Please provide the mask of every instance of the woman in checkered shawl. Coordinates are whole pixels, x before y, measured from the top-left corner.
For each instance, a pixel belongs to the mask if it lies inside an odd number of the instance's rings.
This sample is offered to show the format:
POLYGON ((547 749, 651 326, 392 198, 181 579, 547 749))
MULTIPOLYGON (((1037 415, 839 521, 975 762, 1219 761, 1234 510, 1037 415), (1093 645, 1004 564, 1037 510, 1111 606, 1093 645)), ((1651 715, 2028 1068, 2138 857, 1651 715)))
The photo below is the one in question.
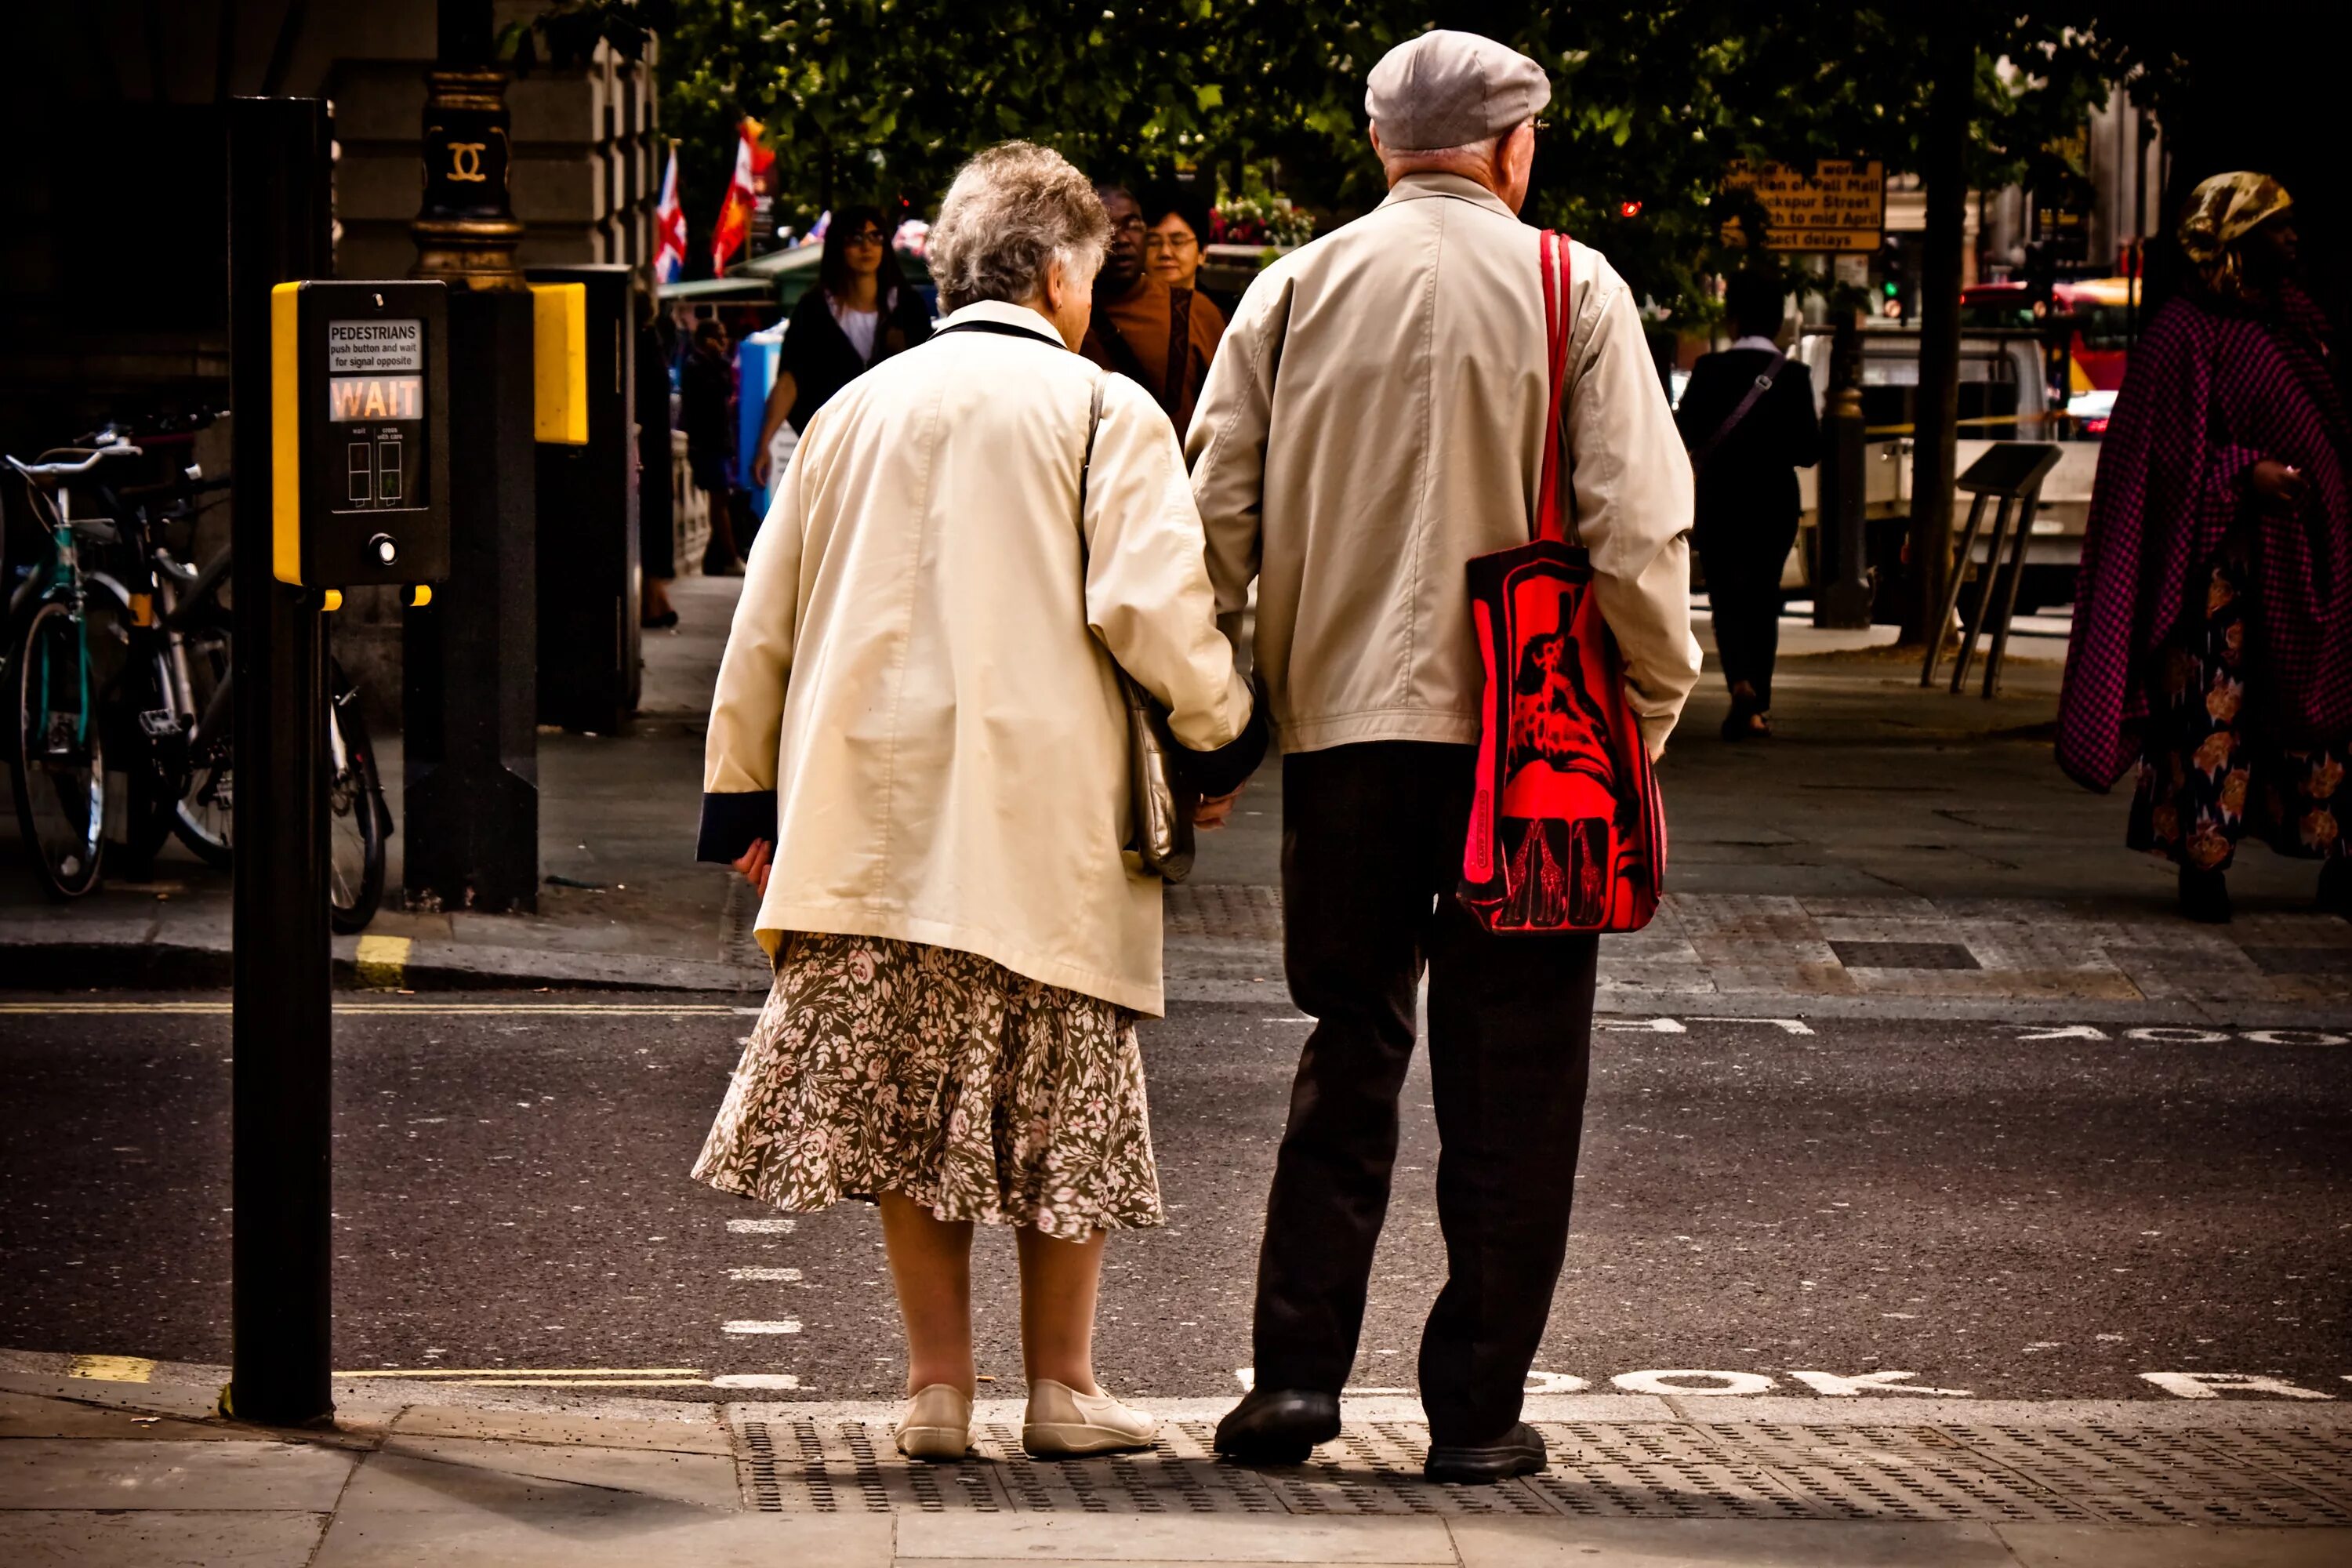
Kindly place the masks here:
POLYGON ((2297 243, 2288 193, 2264 174, 2221 174, 2197 186, 2179 234, 2200 284, 2160 310, 2135 349, 2101 456, 2084 552, 2060 725, 2058 761, 2075 780, 2102 792, 2137 765, 2127 843, 2179 865, 2183 911, 2197 920, 2229 919, 2225 875, 2239 842, 2251 833, 2281 854, 2321 859, 2320 902, 2352 915, 2352 791, 2344 787, 2352 752, 2352 490, 2347 485, 2347 426, 2325 317, 2293 279, 2297 243))

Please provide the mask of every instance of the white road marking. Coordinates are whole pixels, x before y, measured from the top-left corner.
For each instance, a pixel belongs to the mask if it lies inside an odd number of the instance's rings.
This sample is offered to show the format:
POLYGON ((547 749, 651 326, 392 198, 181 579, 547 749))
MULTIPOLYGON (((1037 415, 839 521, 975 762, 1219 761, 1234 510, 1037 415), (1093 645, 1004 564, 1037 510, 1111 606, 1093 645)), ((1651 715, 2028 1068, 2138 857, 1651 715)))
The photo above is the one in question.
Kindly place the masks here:
POLYGON ((733 1320, 723 1323, 722 1331, 734 1335, 768 1335, 798 1334, 802 1329, 801 1321, 794 1320, 770 1321, 753 1320, 733 1320))
POLYGON ((1570 1374, 1531 1370, 1528 1376, 1526 1393, 1532 1394, 1562 1394, 1581 1392, 1591 1387, 1588 1380, 1570 1374))
POLYGON ((745 1373, 741 1374, 723 1374, 711 1380, 711 1385, 720 1389, 771 1390, 784 1391, 796 1390, 800 1385, 797 1376, 793 1374, 745 1373))
POLYGON ((795 1224, 794 1219, 788 1217, 754 1219, 734 1219, 727 1221, 727 1228, 730 1233, 742 1235, 773 1235, 793 1233, 795 1224))
POLYGON ((1612 1032, 1645 1032, 1662 1034, 1680 1035, 1688 1032, 1684 1025, 1671 1017, 1656 1017, 1644 1020, 1596 1020, 1595 1028, 1612 1032))
POLYGON ((2153 1372, 2139 1373, 2141 1378, 2177 1396, 2190 1399, 2215 1399, 2232 1393, 2261 1394, 2299 1400, 2330 1400, 2335 1396, 2269 1376, 2244 1373, 2194 1372, 2153 1372))
POLYGON ((1768 1025, 1780 1028, 1783 1033, 1794 1036, 1812 1036, 1815 1031, 1801 1019, 1776 1017, 1754 1017, 1704 1016, 1692 1016, 1691 1022, 1718 1022, 1735 1024, 1768 1025))
POLYGON ((2031 1031, 2017 1036, 2017 1040, 2021 1043, 2075 1038, 2105 1042, 2110 1037, 2104 1031, 2089 1025, 2074 1025, 2031 1031))
POLYGON ((764 1281, 800 1282, 803 1277, 801 1269, 794 1268, 745 1267, 730 1268, 729 1273, 730 1279, 740 1281, 764 1281))
POLYGON ((1625 1392, 1663 1395, 1696 1395, 1705 1396, 1757 1394, 1769 1391, 1776 1385, 1771 1378, 1750 1373, 1685 1369, 1681 1370, 1647 1370, 1616 1374, 1611 1380, 1613 1385, 1625 1392), (1686 1380, 1713 1380, 1713 1386, 1694 1386, 1686 1380))
POLYGON ((1822 1372, 1792 1370, 1789 1375, 1807 1384, 1821 1395, 1831 1397, 1853 1397, 1871 1391, 1910 1396, 1974 1397, 1970 1390, 1916 1386, 1906 1382, 1917 1374, 1901 1371, 1883 1371, 1849 1377, 1839 1376, 1822 1372))
POLYGON ((2341 1046, 2347 1043, 2347 1037, 2316 1030, 2278 1029, 2262 1029, 2242 1031, 2241 1037, 2252 1043, 2278 1046, 2341 1046), (2301 1036, 2305 1037, 2290 1039, 2287 1036, 2301 1036))
POLYGON ((2151 1026, 2130 1029, 2125 1035, 2127 1039, 2148 1043, 2218 1044, 2227 1041, 2230 1037, 2227 1032, 2184 1026, 2151 1026))

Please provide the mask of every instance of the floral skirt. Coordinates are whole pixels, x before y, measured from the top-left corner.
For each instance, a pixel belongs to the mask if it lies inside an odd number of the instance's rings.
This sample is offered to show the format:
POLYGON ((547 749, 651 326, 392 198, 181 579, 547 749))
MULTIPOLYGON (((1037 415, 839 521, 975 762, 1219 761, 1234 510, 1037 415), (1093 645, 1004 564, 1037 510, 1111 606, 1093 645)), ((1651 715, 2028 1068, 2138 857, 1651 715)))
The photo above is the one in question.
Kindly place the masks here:
POLYGON ((714 1187, 792 1211, 819 1210, 844 1197, 900 1193, 941 1220, 1026 1226, 1055 1237, 1081 1240, 1095 1231, 1162 1223, 1140 1054, 1130 1014, 1107 1001, 1024 978, 974 953, 883 938, 803 933, 790 936, 770 994, 692 1174, 714 1187))
POLYGON ((2342 829, 2352 798, 2343 793, 2347 758, 2346 747, 2297 750, 2271 746, 2249 732, 2251 673, 2246 667, 2248 576, 2242 558, 2227 552, 2210 569, 2202 626, 2161 652, 2126 840, 2130 847, 2185 866, 2221 871, 2231 865, 2237 845, 2250 834, 2282 855, 2321 859, 2352 854, 2342 829))

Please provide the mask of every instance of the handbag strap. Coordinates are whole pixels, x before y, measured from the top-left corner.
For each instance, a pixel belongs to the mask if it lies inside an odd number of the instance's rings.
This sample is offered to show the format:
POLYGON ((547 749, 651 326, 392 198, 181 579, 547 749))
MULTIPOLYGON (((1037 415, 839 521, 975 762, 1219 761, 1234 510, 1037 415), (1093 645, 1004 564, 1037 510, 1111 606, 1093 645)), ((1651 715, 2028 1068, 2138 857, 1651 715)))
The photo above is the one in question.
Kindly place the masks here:
POLYGON ((1562 501, 1564 447, 1561 420, 1571 327, 1570 291, 1572 276, 1568 236, 1546 228, 1539 233, 1539 265, 1544 296, 1548 350, 1549 394, 1535 532, 1538 539, 1565 543, 1568 531, 1562 501))
POLYGON ((1086 553, 1085 511, 1092 456, 1102 415, 1104 400, 1104 379, 1097 374, 1094 380, 1088 425, 1079 473, 1078 492, 1078 523, 1082 558, 1086 553))
POLYGON ((1193 294, 1190 288, 1172 288, 1171 291, 1171 329, 1167 350, 1165 385, 1160 402, 1172 422, 1179 416, 1189 375, 1190 344, 1189 321, 1193 294))
POLYGON ((1759 374, 1740 400, 1702 445, 1692 452, 1690 461, 1695 471, 1699 470, 1732 432, 1769 392, 1787 362, 1786 353, 1776 350, 1764 370, 1759 374))

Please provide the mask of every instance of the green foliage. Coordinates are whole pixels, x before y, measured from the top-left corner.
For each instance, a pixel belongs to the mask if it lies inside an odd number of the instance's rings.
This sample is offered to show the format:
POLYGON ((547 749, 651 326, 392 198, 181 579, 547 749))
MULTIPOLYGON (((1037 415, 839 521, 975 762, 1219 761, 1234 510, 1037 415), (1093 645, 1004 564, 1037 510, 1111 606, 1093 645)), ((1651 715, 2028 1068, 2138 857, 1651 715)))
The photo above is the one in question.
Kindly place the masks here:
POLYGON ((788 216, 803 223, 822 208, 853 199, 900 200, 928 211, 961 160, 989 142, 1022 135, 1056 147, 1095 174, 1123 179, 1199 164, 1225 190, 1241 191, 1270 163, 1284 191, 1329 226, 1376 204, 1384 182, 1364 138, 1363 77, 1387 49, 1436 24, 1484 33, 1528 51, 1555 75, 1528 216, 1589 239, 1661 306, 1691 308, 1706 297, 1705 279, 1732 263, 1718 237, 1730 208, 1717 196, 1725 167, 1737 159, 1880 158, 1895 172, 1915 168, 1929 92, 1929 28, 1960 26, 1976 47, 1971 177, 1987 185, 2014 176, 2072 129, 2131 50, 2096 33, 2098 6, 2074 0, 2028 18, 1990 0, 1941 0, 1937 6, 1839 5, 1827 0, 1609 0, 1508 5, 1466 0, 1439 10, 1422 0, 680 0, 661 58, 668 125, 683 140, 682 177, 699 226, 724 189, 740 115, 761 118, 778 157, 788 216))

